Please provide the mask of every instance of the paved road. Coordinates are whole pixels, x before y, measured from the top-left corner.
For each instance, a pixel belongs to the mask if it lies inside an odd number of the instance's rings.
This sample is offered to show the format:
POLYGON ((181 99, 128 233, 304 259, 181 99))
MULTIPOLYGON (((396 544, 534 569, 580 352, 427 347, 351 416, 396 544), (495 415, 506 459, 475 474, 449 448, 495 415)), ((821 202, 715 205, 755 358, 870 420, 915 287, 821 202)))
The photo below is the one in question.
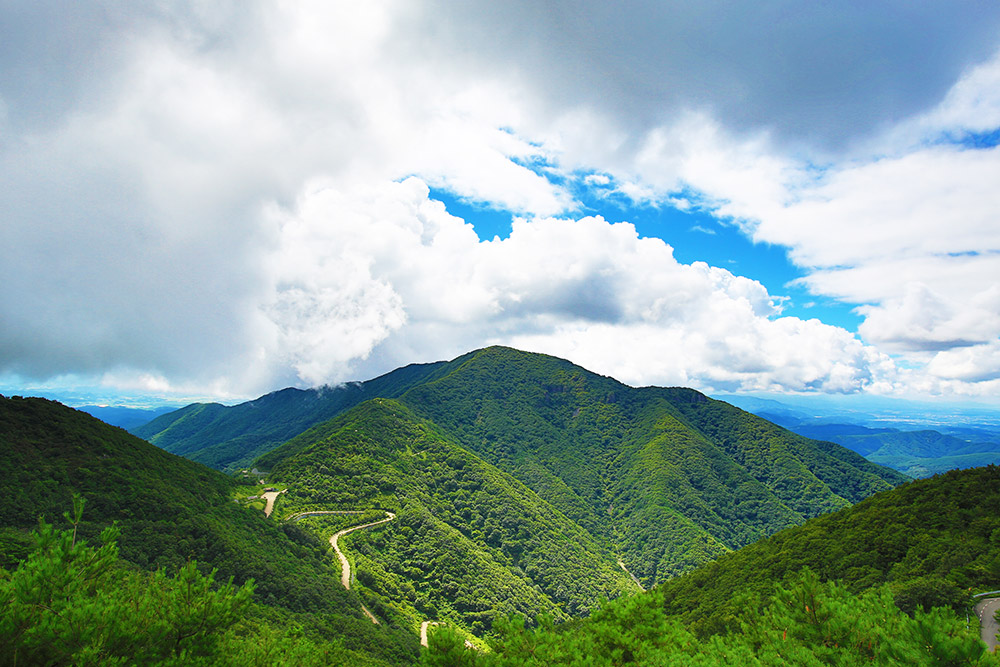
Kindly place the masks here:
POLYGON ((351 532, 386 523, 394 519, 396 515, 386 510, 387 518, 377 521, 352 527, 339 531, 330 538, 330 543, 340 560, 342 567, 342 584, 346 590, 350 590, 350 578, 351 580, 350 565, 348 559, 340 549, 338 545, 339 538, 351 532))
POLYGON ((285 521, 292 522, 298 521, 304 518, 315 516, 350 514, 363 514, 366 510, 358 510, 352 511, 342 510, 338 511, 324 510, 315 510, 313 511, 306 511, 295 514, 285 519, 285 521))
POLYGON ((975 606, 975 610, 980 620, 981 628, 981 639, 989 646, 991 651, 995 651, 997 646, 997 633, 1000 632, 995 616, 1000 607, 1000 598, 990 598, 980 602, 975 606))
MULTIPOLYGON (((385 511, 387 517, 381 520, 347 528, 336 533, 329 540, 341 563, 342 571, 341 582, 345 589, 350 590, 351 571, 349 561, 339 546, 339 538, 354 531, 371 527, 392 521, 396 515, 390 511, 385 511)), ((370 510, 315 510, 302 512, 289 516, 287 521, 297 521, 306 517, 313 516, 343 514, 360 514, 370 510)), ((266 499, 265 515, 270 516, 273 510, 274 501, 281 492, 267 492, 261 495, 266 499)), ((420 628, 420 642, 422 646, 428 646, 427 631, 429 625, 439 625, 435 621, 424 621, 420 628)), ((361 608, 364 614, 375 624, 381 624, 368 608, 362 604, 361 608)), ((475 648, 467 639, 465 643, 467 648, 475 648)), ((628 572, 623 563, 619 562, 623 569, 628 572)))

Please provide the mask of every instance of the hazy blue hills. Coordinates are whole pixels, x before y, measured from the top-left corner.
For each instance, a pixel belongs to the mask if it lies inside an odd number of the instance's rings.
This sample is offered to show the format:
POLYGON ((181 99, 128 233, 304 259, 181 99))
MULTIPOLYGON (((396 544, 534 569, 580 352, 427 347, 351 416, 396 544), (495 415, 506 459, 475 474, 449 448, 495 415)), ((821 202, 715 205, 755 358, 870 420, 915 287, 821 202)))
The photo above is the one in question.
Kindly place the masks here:
POLYGON ((127 430, 139 427, 164 414, 174 411, 176 407, 139 408, 119 406, 85 405, 75 408, 93 416, 107 423, 127 430))
POLYGON ((897 418, 907 428, 887 426, 895 421, 880 415, 857 411, 838 410, 834 407, 814 406, 810 409, 786 404, 776 400, 751 397, 728 397, 750 411, 806 437, 838 443, 864 456, 873 462, 890 467, 912 477, 926 477, 953 469, 963 469, 1000 463, 1000 427, 996 423, 998 415, 981 410, 968 415, 954 415, 954 423, 944 424, 948 417, 931 411, 923 420, 929 424, 941 424, 933 428, 921 427, 920 404, 915 404, 913 417, 897 418))

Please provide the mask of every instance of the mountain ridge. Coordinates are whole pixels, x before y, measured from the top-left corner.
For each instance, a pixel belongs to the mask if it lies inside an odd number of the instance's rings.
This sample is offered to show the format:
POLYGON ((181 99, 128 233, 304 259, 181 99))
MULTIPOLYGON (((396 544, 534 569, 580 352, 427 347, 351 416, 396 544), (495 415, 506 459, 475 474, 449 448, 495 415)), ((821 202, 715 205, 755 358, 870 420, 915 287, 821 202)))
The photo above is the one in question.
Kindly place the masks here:
POLYGON ((367 381, 309 389, 285 388, 234 406, 226 406, 216 403, 196 403, 159 417, 129 431, 166 450, 219 469, 230 470, 248 465, 257 457, 298 434, 310 426, 330 418, 363 401, 376 396, 393 398, 411 384, 432 376, 445 362, 411 364, 367 381))
MULTIPOLYGON (((436 368, 433 376, 402 391, 396 400, 459 446, 523 484, 606 547, 617 551, 645 587, 812 516, 843 507, 870 493, 896 485, 904 478, 834 444, 810 441, 688 388, 633 388, 555 357, 498 347, 474 351, 436 368), (713 431, 705 425, 713 418, 723 419, 731 431, 713 431)), ((269 470, 294 443, 302 446, 304 434, 258 459, 258 467, 269 470)), ((377 430, 368 435, 373 444, 379 437, 377 430)))

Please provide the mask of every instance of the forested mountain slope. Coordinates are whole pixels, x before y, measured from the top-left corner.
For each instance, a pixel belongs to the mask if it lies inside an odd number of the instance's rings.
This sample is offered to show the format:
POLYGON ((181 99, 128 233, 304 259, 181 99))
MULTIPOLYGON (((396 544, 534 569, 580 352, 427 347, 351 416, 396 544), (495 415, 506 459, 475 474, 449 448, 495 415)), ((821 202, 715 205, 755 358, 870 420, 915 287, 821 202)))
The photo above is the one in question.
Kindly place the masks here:
POLYGON ((446 631, 435 639, 426 665, 676 665, 777 664, 806 665, 902 664, 923 665, 1000 665, 979 640, 976 619, 966 628, 966 610, 972 593, 1000 589, 1000 468, 991 465, 912 482, 839 511, 787 529, 672 580, 647 593, 610 602, 590 618, 553 629, 526 630, 519 621, 503 624, 492 655, 464 653, 446 631))
POLYGON ((908 483, 892 491, 881 493, 841 511, 816 518, 803 525, 787 529, 718 560, 683 578, 664 584, 668 609, 713 630, 720 628, 727 614, 732 614, 737 593, 749 590, 766 591, 772 584, 807 566, 824 579, 840 580, 853 592, 888 583, 907 609, 960 599, 969 588, 982 591, 1000 588, 1000 482, 1000 467, 991 466, 949 473, 908 483))
POLYGON ((134 434, 164 449, 221 470, 231 470, 247 466, 257 457, 298 434, 313 425, 326 420, 363 401, 378 397, 393 398, 414 384, 428 379, 445 364, 440 362, 432 364, 413 364, 368 381, 307 390, 290 388, 268 394, 255 400, 229 407, 218 404, 193 404, 159 417, 142 426, 129 430, 134 434))
POLYGON ((397 514, 394 523, 383 530, 350 538, 368 589, 386 592, 400 604, 408 604, 430 620, 450 620, 480 634, 489 629, 496 614, 518 611, 532 617, 545 613, 561 620, 590 612, 600 600, 639 590, 618 565, 607 541, 594 538, 521 483, 459 446, 433 423, 417 418, 408 408, 392 400, 376 398, 310 430, 261 458, 257 465, 271 469, 269 480, 288 486, 278 510, 286 515, 305 510, 382 508, 397 514))
MULTIPOLYGON (((405 367, 369 382, 318 391, 284 390, 238 406, 194 405, 155 420, 138 432, 173 451, 221 467, 237 462, 248 466, 250 453, 267 451, 313 425, 372 397, 393 398, 432 424, 450 441, 519 481, 621 559, 646 587, 777 531, 904 481, 904 476, 871 463, 840 446, 807 439, 690 389, 633 388, 554 357, 498 347, 474 351, 449 362, 405 367)), ((266 468, 272 459, 265 456, 259 466, 266 468)))
POLYGON ((71 510, 73 493, 80 494, 87 503, 76 536, 94 543, 100 531, 115 522, 122 532, 118 542, 122 559, 142 569, 164 568, 171 573, 193 559, 205 570, 218 569, 217 580, 256 581, 256 601, 267 604, 256 607, 257 623, 272 623, 281 628, 298 626, 317 641, 344 645, 357 664, 397 664, 415 659, 418 648, 414 627, 391 623, 391 618, 376 628, 362 613, 357 595, 342 588, 325 540, 318 540, 293 525, 283 526, 233 502, 234 481, 218 472, 169 453, 86 414, 45 399, 0 398, 0 567, 13 568, 32 549, 28 531, 38 526, 39 518, 64 528, 67 524, 63 514, 71 510))
POLYGON ((554 357, 494 346, 452 361, 446 372, 403 393, 399 400, 452 435, 458 443, 521 481, 585 529, 616 544, 629 568, 648 586, 809 517, 846 506, 874 492, 890 488, 906 478, 837 445, 809 440, 690 389, 632 388, 554 357))

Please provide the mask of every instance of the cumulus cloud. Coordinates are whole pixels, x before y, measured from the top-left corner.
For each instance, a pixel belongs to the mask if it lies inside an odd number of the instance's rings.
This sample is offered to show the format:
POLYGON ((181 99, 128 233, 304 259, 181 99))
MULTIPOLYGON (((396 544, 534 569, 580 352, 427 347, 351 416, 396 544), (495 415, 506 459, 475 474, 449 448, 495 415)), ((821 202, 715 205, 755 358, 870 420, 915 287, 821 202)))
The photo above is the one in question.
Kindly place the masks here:
POLYGON ((990 343, 962 349, 951 349, 942 351, 936 354, 929 364, 929 369, 934 376, 946 380, 970 382, 988 382, 990 386, 995 387, 1000 386, 1000 341, 991 341, 990 343))
MULTIPOLYGON (((968 143, 967 137, 998 132, 995 84, 1000 57, 995 57, 965 72, 941 102, 869 142, 849 159, 817 164, 780 151, 767 134, 738 135, 708 116, 696 115, 648 132, 641 150, 615 174, 622 182, 644 184, 638 201, 663 200, 677 192, 695 192, 701 207, 741 227, 753 240, 788 247, 790 259, 805 271, 797 282, 815 294, 828 296, 852 305, 866 318, 858 329, 863 339, 890 353, 911 354, 909 361, 931 375, 923 386, 956 388, 957 384, 936 382, 953 376, 938 376, 951 366, 940 362, 927 364, 929 357, 919 353, 982 346, 956 355, 985 360, 1000 337, 1000 315, 995 276, 1000 275, 1000 194, 995 185, 1000 175, 1000 147, 968 143)), ((991 376, 989 371, 960 376, 973 384, 991 376)), ((966 387, 961 390, 989 394, 992 386, 984 382, 977 388, 966 387)), ((622 188, 629 195, 635 185, 622 188)))
POLYGON ((954 142, 998 126, 996 38, 1000 9, 902 1, 877 8, 767 2, 740 9, 724 3, 577 3, 570 9, 536 3, 332 2, 127 3, 108 0, 66 8, 43 2, 0 10, 11 35, 0 47, 0 322, 0 371, 40 378, 84 373, 129 387, 247 395, 284 385, 356 379, 414 361, 449 357, 492 342, 556 353, 631 382, 691 384, 704 387, 889 392, 909 383, 934 390, 988 390, 1000 329, 998 299, 997 148, 970 150, 954 142), (652 205, 710 212, 761 242, 787 246, 809 290, 860 306, 862 340, 844 329, 781 315, 781 299, 757 282, 703 263, 681 264, 663 241, 639 238, 633 226, 584 215, 576 186, 652 205), (509 239, 480 242, 472 227, 429 196, 428 185, 514 216, 509 239), (911 354, 921 373, 902 372, 885 353, 911 354))
POLYGON ((710 388, 851 391, 893 381, 893 364, 844 330, 813 321, 780 316, 776 303, 761 284, 700 262, 688 265, 677 262, 670 247, 659 239, 640 239, 631 223, 610 224, 599 217, 516 220, 508 239, 480 242, 469 224, 449 214, 420 179, 345 193, 332 184, 309 189, 294 208, 279 214, 280 241, 271 260, 275 292, 264 313, 281 334, 274 339, 273 354, 291 359, 301 377, 312 382, 348 379, 365 369, 370 355, 381 365, 461 352, 486 343, 504 343, 572 358, 594 369, 636 384, 672 382, 710 388))
MULTIPOLYGON (((8 111, 0 159, 0 208, 6 212, 0 231, 0 361, 6 371, 37 377, 60 373, 99 373, 110 366, 147 368, 174 378, 214 383, 220 375, 230 376, 230 393, 320 377, 297 360, 290 370, 260 364, 260 355, 281 332, 271 329, 259 306, 311 312, 318 297, 306 289, 284 291, 277 300, 264 265, 275 236, 267 205, 293 202, 307 182, 320 175, 349 188, 388 182, 417 171, 461 194, 516 212, 557 213, 571 206, 569 195, 525 165, 543 149, 497 126, 508 105, 486 80, 469 87, 433 75, 424 62, 382 59, 392 24, 387 5, 373 3, 365 9, 325 3, 296 6, 253 5, 173 6, 131 11, 111 3, 94 12, 14 11, 38 32, 49 30, 31 48, 96 26, 97 34, 76 63, 55 44, 49 61, 9 52, 1 96, 8 111), (35 79, 65 86, 58 105, 33 92, 35 79)), ((393 326, 398 308, 387 307, 373 317, 353 311, 328 311, 328 327, 365 332, 393 326)), ((335 288, 380 303, 385 291, 360 279, 335 288)), ((358 267, 336 267, 343 277, 364 274, 364 257, 358 267)), ((364 354, 364 348, 345 348, 344 354, 364 354)))

